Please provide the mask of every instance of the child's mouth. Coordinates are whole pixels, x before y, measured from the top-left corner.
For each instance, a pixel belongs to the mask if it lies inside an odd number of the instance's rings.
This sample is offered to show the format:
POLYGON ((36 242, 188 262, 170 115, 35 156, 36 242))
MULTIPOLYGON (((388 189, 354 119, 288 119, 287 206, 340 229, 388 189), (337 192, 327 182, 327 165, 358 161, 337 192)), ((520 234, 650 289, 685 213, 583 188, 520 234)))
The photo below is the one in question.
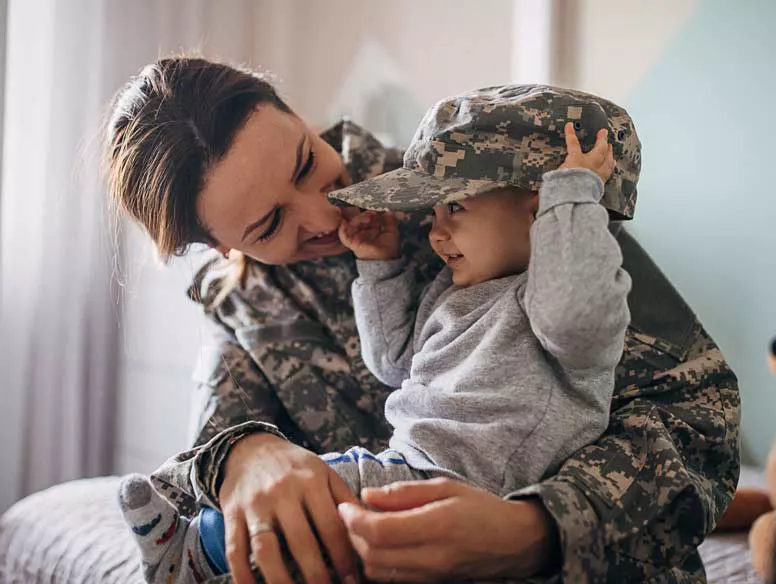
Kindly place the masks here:
POLYGON ((445 261, 447 265, 451 267, 460 262, 463 258, 463 254, 445 254, 445 261))

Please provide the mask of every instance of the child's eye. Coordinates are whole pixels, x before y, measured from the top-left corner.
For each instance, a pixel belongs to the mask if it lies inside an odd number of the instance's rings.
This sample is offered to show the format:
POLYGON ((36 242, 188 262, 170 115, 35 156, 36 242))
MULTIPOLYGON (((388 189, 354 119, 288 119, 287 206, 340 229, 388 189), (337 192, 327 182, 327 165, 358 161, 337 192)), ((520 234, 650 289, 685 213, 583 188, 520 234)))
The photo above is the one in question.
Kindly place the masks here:
POLYGON ((465 209, 457 202, 450 202, 452 203, 447 203, 447 209, 450 214, 452 214, 465 209))

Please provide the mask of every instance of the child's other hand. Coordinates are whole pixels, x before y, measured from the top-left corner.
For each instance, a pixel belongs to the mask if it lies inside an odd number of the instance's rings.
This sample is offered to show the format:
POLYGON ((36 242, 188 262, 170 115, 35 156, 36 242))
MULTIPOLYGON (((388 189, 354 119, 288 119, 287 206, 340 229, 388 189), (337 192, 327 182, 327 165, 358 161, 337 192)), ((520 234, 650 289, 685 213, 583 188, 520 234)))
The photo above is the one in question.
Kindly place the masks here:
POLYGON ((395 216, 389 212, 381 213, 374 211, 364 211, 351 218, 343 218, 339 228, 339 236, 342 243, 348 248, 353 251, 357 258, 364 260, 384 260, 397 259, 399 255, 399 232, 395 216))
POLYGON ((596 136, 596 142, 593 148, 587 153, 583 153, 578 139, 575 133, 573 124, 569 122, 564 128, 568 154, 560 168, 585 168, 596 173, 605 184, 610 177, 615 167, 612 145, 608 143, 606 128, 599 130, 596 136))

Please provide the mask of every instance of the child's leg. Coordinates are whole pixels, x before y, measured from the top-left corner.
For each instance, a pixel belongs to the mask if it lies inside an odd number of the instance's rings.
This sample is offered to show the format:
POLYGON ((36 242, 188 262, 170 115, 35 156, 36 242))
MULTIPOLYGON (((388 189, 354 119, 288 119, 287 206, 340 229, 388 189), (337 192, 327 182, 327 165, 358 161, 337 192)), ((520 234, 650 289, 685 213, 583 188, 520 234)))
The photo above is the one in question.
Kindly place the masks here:
POLYGON ((208 563, 200 543, 199 526, 199 516, 191 521, 179 515, 175 508, 156 492, 148 479, 141 475, 130 475, 123 480, 120 486, 119 501, 125 519, 129 525, 140 548, 146 581, 150 583, 169 584, 200 583, 215 575, 208 563))
MULTIPOLYGON (((357 496, 363 488, 384 486, 394 482, 414 480, 427 478, 425 474, 409 467, 402 456, 398 452, 389 450, 373 456, 368 450, 358 447, 354 447, 344 453, 333 453, 322 455, 322 460, 332 467, 357 496)), ((201 541, 206 556, 215 570, 225 574, 228 570, 224 547, 224 527, 223 516, 217 511, 210 509, 204 509, 199 516, 201 531, 201 541)))
POLYGON ((373 487, 381 487, 396 482, 419 480, 428 478, 427 474, 409 467, 404 458, 399 452, 392 450, 387 450, 375 455, 362 447, 354 447, 343 453, 332 453, 321 455, 321 459, 329 465, 344 481, 355 495, 360 496, 361 489, 373 487))

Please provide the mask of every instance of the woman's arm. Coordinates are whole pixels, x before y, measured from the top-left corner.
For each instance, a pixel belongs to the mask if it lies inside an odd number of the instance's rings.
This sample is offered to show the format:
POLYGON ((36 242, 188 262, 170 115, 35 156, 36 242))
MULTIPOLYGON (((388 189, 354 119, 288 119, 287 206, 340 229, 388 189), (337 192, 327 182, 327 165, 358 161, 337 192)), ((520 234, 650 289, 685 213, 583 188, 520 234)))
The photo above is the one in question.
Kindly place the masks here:
POLYGON ((696 548, 712 529, 733 496, 739 470, 739 398, 736 378, 716 346, 699 325, 687 358, 669 368, 660 368, 659 359, 671 360, 636 334, 629 335, 628 347, 620 367, 631 372, 631 383, 615 392, 610 426, 605 435, 567 460, 558 475, 519 494, 538 496, 556 521, 562 544, 564 581, 621 581, 626 577, 641 580, 677 570, 691 572, 699 570, 696 548))
POLYGON ((197 499, 201 498, 206 505, 218 508, 217 498, 213 497, 209 485, 214 479, 213 467, 221 444, 252 432, 275 429, 298 444, 306 446, 307 440, 293 424, 273 389, 246 351, 241 348, 227 328, 208 322, 209 337, 196 375, 198 384, 197 391, 207 393, 202 409, 198 414, 198 430, 193 447, 170 458, 150 476, 155 487, 173 503, 182 514, 190 516, 195 513, 197 499), (266 427, 255 422, 265 422, 266 427))
MULTIPOLYGON (((328 582, 320 547, 325 548, 340 578, 356 573, 351 550, 336 511, 336 504, 353 497, 344 484, 317 456, 285 439, 313 449, 335 448, 363 442, 366 436, 374 439, 379 429, 370 416, 352 400, 360 389, 349 362, 319 325, 295 307, 291 300, 274 313, 290 320, 283 322, 265 322, 233 331, 223 322, 217 329, 204 371, 210 396, 204 415, 198 446, 171 459, 151 477, 158 490, 187 514, 194 514, 194 500, 224 511, 231 568, 236 582, 247 582, 250 577, 248 562, 253 548, 254 559, 262 571, 276 576, 287 568, 279 550, 259 557, 248 535, 248 524, 260 521, 270 522, 292 543, 290 552, 308 581, 328 582)), ((238 298, 232 297, 230 309, 235 310, 238 298)))

